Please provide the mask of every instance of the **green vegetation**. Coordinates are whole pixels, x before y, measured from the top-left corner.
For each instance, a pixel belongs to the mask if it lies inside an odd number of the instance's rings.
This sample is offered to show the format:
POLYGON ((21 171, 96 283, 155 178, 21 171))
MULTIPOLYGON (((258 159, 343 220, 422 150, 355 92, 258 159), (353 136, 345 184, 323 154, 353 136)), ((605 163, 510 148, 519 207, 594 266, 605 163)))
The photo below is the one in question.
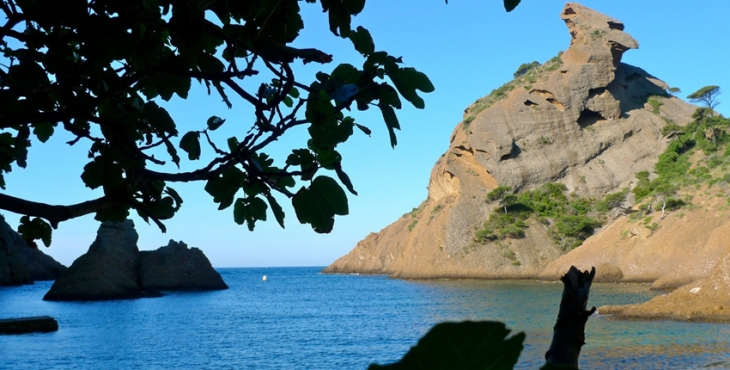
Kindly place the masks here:
POLYGON ((666 125, 662 130, 662 134, 673 139, 664 152, 659 157, 654 169, 654 177, 647 171, 636 173, 637 183, 632 191, 636 197, 636 201, 647 213, 659 208, 665 211, 679 208, 688 204, 688 200, 678 199, 677 195, 682 188, 690 186, 699 186, 703 184, 711 186, 719 182, 730 180, 730 176, 727 172, 730 161, 730 150, 728 150, 730 139, 728 132, 730 128, 730 121, 721 115, 715 116, 708 113, 708 108, 699 108, 693 115, 694 121, 683 127, 673 124, 666 125), (698 151, 705 155, 696 156, 698 151), (694 163, 690 160, 695 157, 694 163))
POLYGON ((707 108, 713 109, 720 103, 716 99, 720 92, 720 87, 716 85, 711 85, 703 87, 691 94, 686 97, 691 101, 697 103, 704 103, 707 108))
POLYGON ((541 65, 538 61, 534 61, 530 63, 524 63, 519 66, 516 72, 515 71, 512 77, 517 78, 525 74, 530 70, 536 68, 541 65))
POLYGON ((553 139, 549 138, 550 137, 540 136, 542 137, 538 138, 537 143, 541 145, 549 145, 554 143, 553 139))
POLYGON ((510 187, 502 186, 495 189, 487 195, 486 202, 491 203, 498 201, 504 212, 493 212, 490 217, 476 233, 475 241, 484 243, 490 241, 502 240, 506 238, 519 238, 524 237, 526 229, 530 220, 542 222, 547 225, 550 233, 554 240, 565 250, 573 249, 593 233, 594 229, 601 226, 599 219, 602 214, 619 206, 625 198, 627 191, 611 194, 601 201, 597 201, 572 195, 566 196, 567 188, 561 183, 548 183, 537 189, 522 192, 514 195, 510 187), (509 198, 509 202, 504 201, 509 198))
POLYGON ((411 231, 412 231, 418 222, 417 218, 416 220, 415 218, 408 226, 408 230, 411 231))
POLYGON ((656 96, 650 96, 647 102, 652 108, 652 112, 655 114, 659 115, 660 113, 660 108, 663 104, 663 102, 659 99, 662 97, 656 96))
POLYGON ((681 89, 677 87, 670 87, 668 90, 669 94, 674 95, 681 93, 681 89))
POLYGON ((592 40, 596 40, 602 37, 606 32, 602 30, 598 30, 598 29, 592 32, 590 36, 592 40))
POLYGON ((468 126, 476 115, 482 111, 490 107, 496 102, 507 97, 510 92, 519 86, 527 87, 542 79, 545 79, 549 73, 558 69, 562 66, 561 51, 558 55, 541 65, 536 62, 522 64, 514 74, 515 79, 493 90, 490 94, 475 101, 467 110, 467 117, 463 119, 463 124, 468 126))

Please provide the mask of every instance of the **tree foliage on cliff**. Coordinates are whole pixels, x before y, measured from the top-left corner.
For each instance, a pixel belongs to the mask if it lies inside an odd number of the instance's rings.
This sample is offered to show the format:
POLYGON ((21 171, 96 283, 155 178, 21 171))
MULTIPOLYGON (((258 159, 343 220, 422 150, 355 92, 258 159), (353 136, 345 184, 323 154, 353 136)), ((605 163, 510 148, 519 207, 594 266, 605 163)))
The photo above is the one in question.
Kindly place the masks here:
POLYGON ((0 27, 0 170, 0 187, 5 188, 4 176, 15 166, 25 169, 31 142, 43 143, 61 129, 76 137, 68 145, 87 145, 89 161, 79 173, 87 188, 103 190, 104 196, 77 204, 53 206, 0 193, 0 208, 23 215, 20 230, 26 238, 50 241, 50 226, 56 228, 59 222, 91 213, 99 220, 120 221, 133 211, 165 230, 162 221, 173 217, 184 201, 169 184, 177 182, 202 181, 220 210, 233 206, 234 221, 251 229, 271 213, 283 228, 285 214, 273 194, 279 193, 291 199, 298 220, 319 232, 330 232, 336 215, 348 214, 347 198, 341 185, 356 195, 337 150, 357 129, 369 135, 370 129, 349 116, 353 110, 380 109, 393 146, 400 126, 395 111, 401 108, 404 100, 420 109, 425 105, 420 93, 435 90, 427 76, 384 51, 378 51, 367 29, 352 26, 353 17, 362 11, 366 0, 319 0, 320 8, 327 13, 332 35, 350 40, 363 59, 361 67, 348 64, 326 67, 333 59, 324 49, 292 47, 304 26, 299 7, 316 6, 317 1, 133 0, 3 0, 0 5, 5 21, 0 27), (193 131, 181 132, 164 105, 175 96, 185 100, 194 86, 220 97, 228 108, 238 103, 252 107, 253 116, 229 122, 213 114, 193 131), (296 126, 307 126, 308 139, 300 148, 294 147, 284 163, 276 163, 266 151, 268 146, 296 126), (305 81, 292 70, 299 63, 319 63, 328 72, 318 72, 314 81, 305 81), (214 158, 185 173, 179 170, 182 161, 199 161, 204 147, 215 153, 214 158), (237 136, 218 138, 215 131, 223 125, 236 125, 237 136), (297 179, 305 184, 297 189, 297 179))
POLYGON ((709 85, 701 88, 686 97, 691 101, 695 103, 704 103, 708 108, 713 109, 720 103, 717 101, 717 97, 720 93, 720 87, 716 85, 709 85))

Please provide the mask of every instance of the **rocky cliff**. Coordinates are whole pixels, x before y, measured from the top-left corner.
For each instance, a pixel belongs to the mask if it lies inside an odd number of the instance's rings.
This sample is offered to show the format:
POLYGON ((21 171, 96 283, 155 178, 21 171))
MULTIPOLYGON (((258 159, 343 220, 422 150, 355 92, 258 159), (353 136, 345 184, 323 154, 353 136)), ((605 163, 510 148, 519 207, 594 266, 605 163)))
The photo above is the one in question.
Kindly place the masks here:
POLYGON ((546 266, 565 253, 548 234, 547 225, 532 220, 523 237, 498 242, 476 243, 475 233, 494 211, 494 206, 484 202, 487 193, 501 184, 517 190, 533 189, 549 182, 563 183, 571 193, 589 197, 598 197, 620 188, 630 187, 638 171, 650 171, 669 142, 661 135, 661 128, 670 123, 686 126, 696 108, 666 93, 668 85, 639 68, 621 63, 622 53, 639 45, 624 29, 623 23, 575 3, 567 3, 561 13, 571 37, 571 45, 564 53, 478 100, 465 111, 464 120, 453 130, 448 151, 438 159, 431 173, 428 198, 416 209, 379 232, 370 234, 349 253, 323 271, 333 273, 380 273, 405 278, 469 277, 498 278, 528 278, 537 276, 546 266))
POLYGON ((54 280, 66 267, 36 248, 31 247, 23 240, 21 236, 8 225, 3 216, 0 216, 0 286, 11 286, 27 284, 31 284, 35 281, 44 280, 54 280))

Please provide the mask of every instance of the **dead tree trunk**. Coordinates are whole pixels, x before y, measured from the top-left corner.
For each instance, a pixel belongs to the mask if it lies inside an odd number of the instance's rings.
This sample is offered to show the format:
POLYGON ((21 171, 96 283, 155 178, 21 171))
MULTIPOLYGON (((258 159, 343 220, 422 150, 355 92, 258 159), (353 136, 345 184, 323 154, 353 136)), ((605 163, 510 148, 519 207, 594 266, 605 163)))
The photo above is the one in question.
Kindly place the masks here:
POLYGON ((557 321, 554 327, 554 334, 551 345, 545 356, 548 365, 578 368, 578 360, 581 348, 585 343, 585 325, 590 315, 596 311, 595 306, 590 310, 586 310, 591 285, 595 275, 595 266, 589 271, 582 272, 572 265, 569 271, 560 279, 564 284, 564 288, 557 321))

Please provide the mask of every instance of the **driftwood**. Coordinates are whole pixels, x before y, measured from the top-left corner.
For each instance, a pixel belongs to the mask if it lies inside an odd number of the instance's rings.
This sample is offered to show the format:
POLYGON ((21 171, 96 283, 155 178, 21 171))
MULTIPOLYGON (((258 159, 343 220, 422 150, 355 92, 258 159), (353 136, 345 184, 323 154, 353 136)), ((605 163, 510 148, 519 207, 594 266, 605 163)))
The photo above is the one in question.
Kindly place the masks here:
POLYGON ((561 279, 564 288, 557 321, 554 327, 554 333, 551 345, 545 356, 548 365, 571 368, 578 368, 578 360, 581 348, 585 343, 585 325, 589 316, 596 311, 596 307, 586 310, 591 285, 595 276, 595 266, 589 271, 582 272, 572 265, 570 269, 561 279))

